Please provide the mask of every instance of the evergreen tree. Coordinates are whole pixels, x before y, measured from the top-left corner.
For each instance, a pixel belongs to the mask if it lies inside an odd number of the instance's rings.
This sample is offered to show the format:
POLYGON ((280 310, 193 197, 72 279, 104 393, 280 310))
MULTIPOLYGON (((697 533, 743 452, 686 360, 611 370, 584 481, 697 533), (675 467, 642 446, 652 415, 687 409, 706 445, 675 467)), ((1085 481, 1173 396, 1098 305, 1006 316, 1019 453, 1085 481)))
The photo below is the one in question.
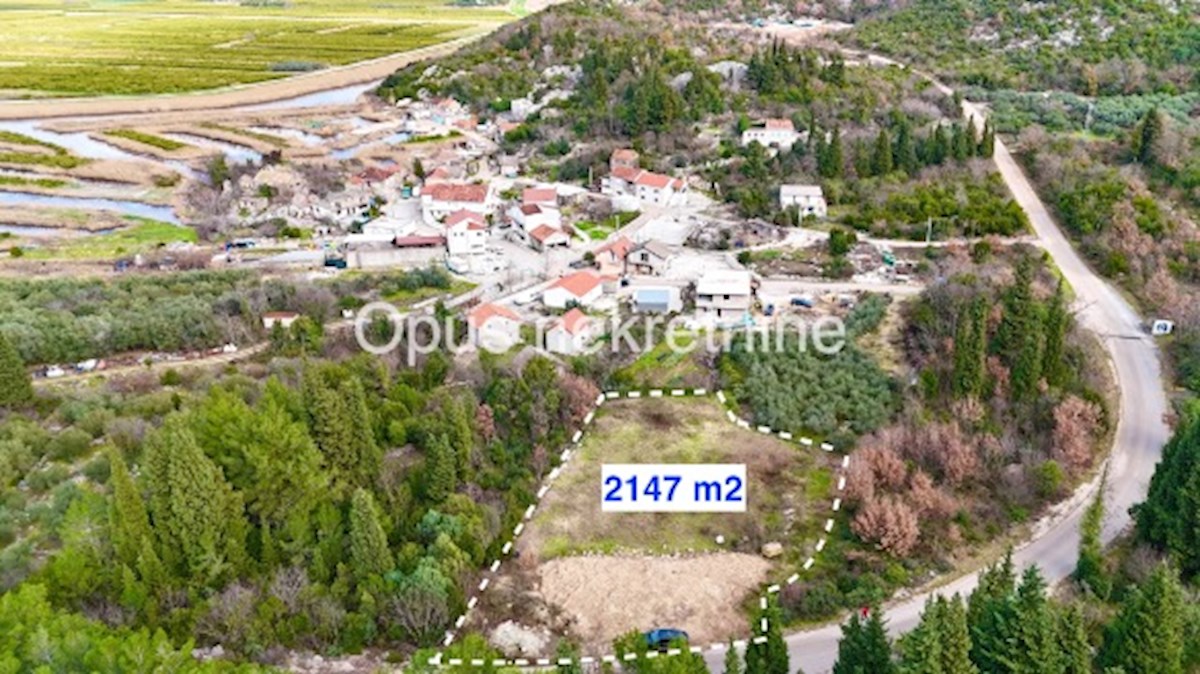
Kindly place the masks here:
POLYGON ((1064 360, 1066 336, 1070 326, 1071 317, 1066 304, 1064 282, 1060 279, 1046 314, 1045 325, 1045 343, 1043 354, 1042 372, 1050 385, 1059 386, 1066 380, 1068 372, 1064 360))
POLYGON ((1092 653, 1082 613, 1077 605, 1072 604, 1059 612, 1059 641, 1062 652, 1062 674, 1092 674, 1092 653))
POLYGON ((1155 147, 1162 135, 1164 130, 1163 119, 1157 107, 1152 107, 1143 117, 1134 130, 1132 142, 1132 152, 1136 161, 1145 165, 1152 165, 1155 161, 1155 147))
POLYGON ((1013 674, 1059 674, 1061 667, 1060 653, 1057 641, 1057 626, 1054 613, 1046 595, 1046 584, 1036 566, 1026 569, 1018 588, 1015 602, 1016 616, 1012 639, 1002 661, 1013 674))
POLYGON ((927 162, 931 164, 938 165, 943 164, 950 153, 950 141, 948 137, 944 126, 939 123, 935 127, 930 140, 930 147, 929 156, 927 162))
POLYGON ((894 149, 894 162, 895 166, 911 176, 920 168, 916 148, 916 144, 913 137, 911 126, 906 118, 902 118, 898 126, 894 149))
POLYGON ((33 399, 33 392, 30 374, 25 368, 24 364, 14 345, 4 334, 0 331, 0 408, 24 405, 33 399))
POLYGON ((386 535, 380 522, 380 517, 373 498, 369 492, 363 489, 359 489, 354 492, 351 502, 350 519, 350 556, 351 564, 359 580, 363 581, 372 576, 381 576, 394 569, 394 560, 388 547, 386 535))
POLYGON ((1011 372, 1011 391, 1014 401, 1028 401, 1037 391, 1041 375, 1043 340, 1043 321, 1040 315, 1040 307, 1034 299, 1032 292, 1033 262, 1026 256, 1018 262, 1014 284, 1006 291, 1004 298, 1004 313, 998 336, 1001 352, 1011 372))
POLYGON ((981 298, 977 298, 970 304, 959 318, 954 345, 954 358, 953 383, 956 396, 960 398, 980 395, 983 387, 986 355, 986 306, 981 298))
POLYGON ((978 151, 979 137, 978 129, 975 123, 975 117, 971 116, 968 120, 968 123, 964 132, 965 142, 967 145, 967 152, 968 156, 972 156, 977 155, 978 151))
POLYGON ((995 130, 989 119, 985 123, 977 154, 983 158, 992 158, 994 155, 995 141, 995 130))
POLYGON ((831 133, 828 143, 823 144, 822 152, 818 156, 818 173, 825 178, 838 178, 843 174, 844 159, 841 134, 840 129, 835 127, 831 133))
POLYGON ((1104 498, 1107 474, 1102 479, 1095 497, 1085 512, 1081 522, 1081 535, 1079 556, 1073 577, 1083 590, 1091 593, 1102 600, 1107 599, 1111 588, 1111 582, 1104 567, 1103 546, 1101 539, 1102 523, 1104 515, 1104 498))
POLYGON ((851 147, 852 161, 855 173, 858 177, 863 178, 873 176, 872 163, 872 156, 871 149, 863 139, 855 139, 851 147))
POLYGON ((1017 617, 1012 595, 1015 579, 1010 550, 1004 560, 980 573, 978 586, 968 599, 967 622, 971 637, 971 658, 980 671, 986 673, 1005 672, 1005 662, 1017 617))
POLYGON ((901 638, 899 643, 900 659, 897 669, 898 674, 950 674, 943 669, 943 632, 942 606, 932 597, 926 601, 925 609, 918 626, 901 638))
POLYGON ((782 635, 782 617, 775 594, 767 598, 765 608, 759 611, 752 625, 752 633, 758 636, 765 636, 767 641, 760 643, 750 642, 746 648, 746 674, 790 674, 787 647, 782 635), (764 619, 768 629, 763 633, 762 627, 764 619))
POLYGON ((891 674, 895 669, 891 656, 891 647, 886 634, 881 613, 878 609, 873 609, 864 621, 856 613, 843 627, 843 636, 839 644, 838 658, 833 668, 833 674, 891 674))
POLYGON ((145 448, 145 465, 150 496, 150 512, 162 562, 169 571, 196 583, 218 585, 244 568, 246 526, 241 499, 224 480, 220 470, 201 450, 183 416, 176 414, 167 418, 162 428, 148 438, 145 448))
POLYGON ((724 659, 724 674, 744 674, 745 670, 743 666, 742 659, 732 641, 728 644, 724 659))
POLYGON ((971 642, 966 610, 961 597, 956 594, 952 599, 938 598, 941 646, 941 670, 946 674, 978 674, 978 669, 970 659, 971 642))
POLYGON ((1184 575, 1190 577, 1200 573, 1200 504, 1200 413, 1185 414, 1175 434, 1164 448, 1163 457, 1153 475, 1146 500, 1133 508, 1139 538, 1170 552, 1179 565, 1184 575))
POLYGON ((950 145, 951 155, 957 162, 965 161, 972 153, 972 144, 968 139, 963 129, 959 124, 955 123, 951 129, 951 140, 950 145))
POLYGON ((1130 674, 1183 674, 1185 598, 1175 571, 1162 564, 1141 587, 1134 587, 1122 605, 1119 614, 1107 630, 1102 651, 1102 662, 1106 667, 1119 668, 1130 674))
POLYGON ((152 539, 152 532, 144 501, 120 453, 115 449, 110 449, 107 453, 110 469, 110 483, 112 490, 110 510, 110 527, 114 551, 119 562, 131 567, 135 566, 144 541, 152 539))
POLYGON ((440 503, 446 500, 457 488, 457 479, 455 469, 455 453, 449 443, 447 436, 440 434, 430 439, 426 448, 425 471, 425 487, 428 498, 435 503, 440 503))
POLYGON ((305 373, 305 395, 311 421, 311 433, 323 457, 323 463, 329 472, 335 498, 346 498, 355 488, 371 486, 379 472, 383 455, 375 440, 374 429, 361 381, 355 376, 346 377, 336 389, 329 387, 320 373, 305 373))
POLYGON ((871 161, 871 169, 872 175, 879 176, 884 176, 892 172, 894 163, 893 164, 892 148, 891 141, 886 129, 881 129, 876 139, 873 149, 871 161))

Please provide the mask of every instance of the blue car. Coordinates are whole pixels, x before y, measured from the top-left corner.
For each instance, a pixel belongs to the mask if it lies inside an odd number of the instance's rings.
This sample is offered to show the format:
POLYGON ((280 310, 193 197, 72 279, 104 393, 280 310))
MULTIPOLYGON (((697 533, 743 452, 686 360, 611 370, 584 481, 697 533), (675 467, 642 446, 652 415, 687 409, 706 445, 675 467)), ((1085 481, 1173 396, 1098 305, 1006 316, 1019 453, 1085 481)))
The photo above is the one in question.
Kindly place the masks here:
POLYGON ((684 631, 678 629, 668 628, 660 628, 649 631, 644 634, 648 647, 659 650, 664 650, 668 648, 670 644, 677 642, 688 642, 688 634, 684 631))

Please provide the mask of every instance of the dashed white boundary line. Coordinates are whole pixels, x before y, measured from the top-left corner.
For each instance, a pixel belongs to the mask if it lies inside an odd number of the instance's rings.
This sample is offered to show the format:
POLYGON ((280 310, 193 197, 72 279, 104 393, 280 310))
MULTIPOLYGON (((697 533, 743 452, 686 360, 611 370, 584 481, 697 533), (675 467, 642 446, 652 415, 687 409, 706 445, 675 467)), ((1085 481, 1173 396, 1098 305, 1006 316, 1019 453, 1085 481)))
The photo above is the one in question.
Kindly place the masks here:
MULTIPOLYGON (((428 660, 428 664, 436 667, 469 665, 473 667, 538 666, 588 664, 596 662, 616 663, 620 658, 612 654, 600 656, 584 656, 577 658, 524 658, 487 660, 477 659, 466 661, 459 658, 444 659, 444 649, 452 644, 491 582, 491 577, 485 576, 478 585, 476 592, 468 597, 466 611, 455 619, 453 628, 445 633, 442 643, 442 650, 428 660)), ((609 391, 598 395, 593 407, 583 419, 582 427, 573 434, 570 445, 561 452, 559 466, 550 471, 537 492, 535 502, 526 509, 520 522, 514 527, 512 536, 502 547, 501 556, 490 564, 487 573, 494 577, 501 567, 503 558, 508 556, 514 548, 515 542, 535 513, 554 482, 573 455, 595 417, 596 411, 606 400, 621 399, 622 391, 609 391)), ((792 433, 760 425, 752 426, 749 420, 740 418, 732 410, 726 409, 727 419, 738 427, 775 435, 784 441, 796 441, 806 448, 816 444, 812 438, 804 437, 794 438, 792 433)), ((648 659, 689 653, 718 652, 728 648, 725 644, 715 643, 705 647, 694 646, 685 650, 673 648, 663 653, 648 651, 644 657, 648 659)), ((840 496, 846 485, 846 476, 850 463, 850 455, 842 457, 836 483, 837 496, 832 500, 831 513, 840 512, 842 501, 840 496)), ((783 587, 793 585, 801 579, 801 573, 794 573, 781 584, 769 585, 760 600, 760 608, 765 609, 768 601, 767 595, 780 593, 783 587)), ((761 633, 748 640, 737 640, 732 643, 735 648, 745 648, 748 643, 761 644, 767 641, 768 621, 764 616, 759 626, 761 633)), ((808 557, 802 565, 803 571, 808 571, 816 564, 815 555, 823 551, 827 544, 827 536, 821 535, 816 544, 814 556, 808 557)), ((669 391, 669 396, 706 396, 709 392, 705 388, 673 389, 669 391)), ((830 516, 825 522, 822 532, 829 535, 835 525, 834 517, 830 516)), ((626 399, 643 399, 643 391, 634 390, 623 393, 626 399)), ((646 392, 649 398, 661 398, 668 394, 661 389, 653 389, 646 392)), ((719 390, 714 394, 723 407, 728 403, 723 391, 719 390)), ((833 445, 822 441, 819 446, 825 453, 834 451, 833 445)), ((623 660, 630 661, 639 657, 636 652, 623 655, 623 660)))

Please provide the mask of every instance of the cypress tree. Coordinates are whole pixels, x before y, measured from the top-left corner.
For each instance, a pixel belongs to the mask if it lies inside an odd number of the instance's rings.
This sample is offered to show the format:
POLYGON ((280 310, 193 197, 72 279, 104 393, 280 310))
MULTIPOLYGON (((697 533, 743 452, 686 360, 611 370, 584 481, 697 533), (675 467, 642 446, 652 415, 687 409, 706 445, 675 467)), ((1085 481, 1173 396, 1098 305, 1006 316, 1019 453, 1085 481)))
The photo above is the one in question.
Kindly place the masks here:
POLYGON ((1066 303, 1064 282, 1060 279, 1046 314, 1045 325, 1045 342, 1043 357, 1042 371, 1048 383, 1055 386, 1061 385, 1066 380, 1067 368, 1064 362, 1065 342, 1071 319, 1066 303))
POLYGON ((10 340, 4 334, 0 332, 0 408, 9 407, 14 407, 26 404, 33 399, 33 392, 31 378, 17 350, 10 340))
POLYGON ((1032 292, 1033 262, 1026 256, 1017 263, 1015 282, 1004 294, 1004 315, 999 329, 998 340, 1001 352, 1011 372, 1011 393, 1014 401, 1023 401, 1033 398, 1041 378, 1043 339, 1043 321, 1040 315, 1040 307, 1034 299, 1032 292))
POLYGON ((891 141, 886 129, 881 129, 878 134, 873 148, 871 163, 871 167, 872 175, 879 176, 884 176, 892 172, 894 166, 891 141))
POLYGON ((741 657, 731 640, 728 646, 724 658, 724 674, 743 674, 745 670, 743 666, 741 657))
POLYGON ((920 622, 917 627, 902 637, 899 643, 900 659, 897 669, 898 674, 951 674, 943 669, 943 662, 942 605, 932 597, 927 600, 920 622))
POLYGON ((1004 661, 1016 616, 1016 612, 1012 597, 1015 578, 1010 550, 1003 561, 981 572, 978 586, 970 596, 967 609, 967 622, 971 637, 971 659, 981 672, 995 672, 1004 671, 1004 661))
POLYGON ((984 379, 986 352, 986 308, 982 299, 976 298, 966 309, 959 318, 954 346, 954 389, 957 397, 978 396, 982 391, 984 379))
POLYGON ((1079 556, 1073 577, 1085 592, 1090 592, 1102 600, 1107 599, 1111 588, 1111 583, 1104 568, 1103 547, 1101 539, 1102 523, 1104 515, 1104 497, 1107 475, 1102 477, 1097 494, 1085 512, 1080 525, 1081 533, 1079 556))
POLYGON ((1017 589, 1016 602, 1016 620, 1013 639, 1004 659, 1012 672, 1023 674, 1058 674, 1061 669, 1060 651, 1057 641, 1057 627, 1054 615, 1046 594, 1046 584, 1036 566, 1027 568, 1017 589))
POLYGON ((921 166, 917 155, 916 146, 908 119, 902 119, 898 127, 894 150, 894 162, 895 166, 910 175, 914 174, 921 166))
POLYGON ((130 567, 135 566, 145 540, 150 540, 152 536, 148 515, 144 501, 120 453, 115 449, 110 449, 107 453, 110 469, 110 483, 113 489, 110 505, 110 525, 114 550, 118 561, 130 567))
POLYGON ((971 643, 966 611, 962 598, 957 594, 949 600, 943 597, 938 598, 939 609, 942 664, 941 668, 944 674, 978 674, 978 669, 970 659, 971 643))
POLYGON ((1175 570, 1161 564, 1143 586, 1134 588, 1122 605, 1119 614, 1106 632, 1102 654, 1103 663, 1106 667, 1121 668, 1130 673, 1183 674, 1184 632, 1184 598, 1175 570))
POLYGON ((1133 508, 1139 538, 1170 552, 1179 564, 1184 575, 1191 576, 1200 573, 1200 528, 1196 524, 1200 519, 1200 414, 1184 415, 1183 422, 1163 450, 1163 457, 1152 478, 1146 500, 1133 508))
POLYGON ((425 483, 428 498, 435 503, 440 503, 446 500, 457 488, 457 478, 455 470, 455 454, 446 435, 440 434, 430 439, 426 448, 425 483))
POLYGON ((960 124, 954 123, 951 129, 951 142, 950 146, 951 154, 956 161, 965 161, 971 154, 971 144, 968 140, 960 124))
POLYGON ((159 544, 159 555, 167 569, 202 584, 219 584, 223 579, 241 572, 245 554, 245 522, 240 499, 224 480, 219 468, 204 455, 182 416, 176 414, 168 418, 161 429, 146 442, 146 465, 153 525, 159 544))
POLYGON ((842 176, 844 164, 844 157, 840 129, 835 127, 831 133, 828 143, 824 145, 821 153, 818 157, 818 173, 825 178, 836 178, 842 176))
POLYGON ((895 666, 891 659, 891 647, 887 637, 880 610, 872 609, 864 622, 856 613, 843 628, 843 636, 839 644, 838 659, 833 668, 833 674, 890 674, 895 671, 895 666))
POLYGON ((945 127, 939 123, 934 130, 930 142, 930 149, 928 162, 937 165, 943 164, 950 152, 950 142, 946 133, 945 127))
POLYGON ((978 149, 978 156, 985 158, 991 158, 994 156, 995 140, 995 130, 989 119, 985 123, 983 132, 978 149))
POLYGON ((1072 604, 1060 612, 1058 631, 1062 654, 1062 674, 1092 674, 1092 653, 1082 613, 1077 605, 1072 604))
POLYGON ((1132 152, 1137 162, 1147 165, 1154 163, 1155 159, 1155 147, 1163 132, 1163 121, 1157 107, 1152 107, 1144 116, 1135 129, 1132 141, 1132 152))
POLYGON ((752 634, 766 637, 765 643, 754 643, 752 639, 746 648, 746 674, 790 674, 787 647, 782 635, 782 617, 775 594, 767 598, 766 607, 758 612, 752 625, 752 634), (764 619, 767 624, 766 632, 761 631, 764 619))
POLYGON ((372 576, 381 576, 394 569, 394 560, 388 547, 386 535, 380 523, 380 517, 373 498, 369 492, 363 489, 359 489, 354 492, 351 502, 350 519, 350 558, 351 564, 359 580, 363 581, 372 576))
POLYGON ((968 156, 973 156, 978 154, 978 146, 980 138, 977 126, 973 115, 969 119, 964 133, 968 156))

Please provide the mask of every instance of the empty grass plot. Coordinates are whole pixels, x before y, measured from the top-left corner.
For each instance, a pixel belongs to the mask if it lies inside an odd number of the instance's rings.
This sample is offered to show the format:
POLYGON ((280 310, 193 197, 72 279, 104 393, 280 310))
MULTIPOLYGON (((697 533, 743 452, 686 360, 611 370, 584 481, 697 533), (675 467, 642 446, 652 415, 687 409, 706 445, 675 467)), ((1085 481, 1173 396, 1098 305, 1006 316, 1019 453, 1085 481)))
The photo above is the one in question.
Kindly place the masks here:
MULTIPOLYGON (((548 641, 533 650, 552 653, 552 639, 567 637, 580 644, 586 653, 603 653, 620 634, 667 625, 686 630, 695 644, 745 637, 748 606, 760 597, 766 584, 783 582, 820 549, 843 458, 817 448, 791 443, 774 434, 736 425, 716 397, 671 394, 610 400, 600 406, 569 461, 561 467, 515 541, 514 559, 480 597, 480 610, 470 616, 469 629, 483 632, 508 657, 533 654, 512 635, 545 635, 548 641), (644 472, 661 469, 647 464, 731 464, 745 467, 745 512, 603 512, 603 465, 639 464, 644 472)), ((682 475, 699 466, 677 470, 682 475)))
POLYGON ((521 547, 544 560, 583 553, 643 553, 656 555, 695 552, 735 551, 757 554, 765 543, 786 542, 807 532, 806 521, 827 512, 830 478, 835 468, 830 457, 777 438, 731 425, 719 403, 710 396, 612 401, 600 409, 576 456, 549 492, 521 547), (746 513, 601 513, 601 465, 630 463, 693 464, 746 464, 746 513))

